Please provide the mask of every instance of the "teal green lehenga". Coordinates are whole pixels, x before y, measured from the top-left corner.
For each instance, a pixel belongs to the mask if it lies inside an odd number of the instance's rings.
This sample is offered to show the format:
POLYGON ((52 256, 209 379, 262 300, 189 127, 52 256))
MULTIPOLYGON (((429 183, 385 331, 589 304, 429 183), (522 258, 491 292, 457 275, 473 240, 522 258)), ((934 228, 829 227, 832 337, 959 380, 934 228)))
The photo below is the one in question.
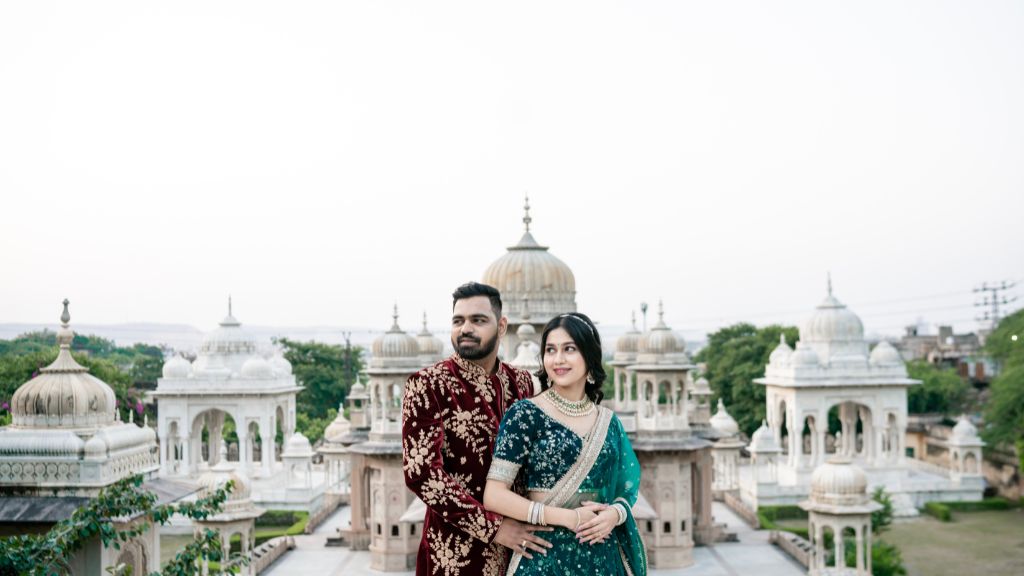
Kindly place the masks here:
POLYGON ((605 576, 644 576, 647 572, 647 559, 631 509, 637 498, 640 479, 640 467, 620 420, 608 408, 598 407, 598 415, 592 429, 583 438, 546 413, 531 400, 521 400, 510 408, 501 423, 489 477, 512 484, 518 475, 530 492, 544 492, 546 505, 573 509, 588 500, 609 504, 625 503, 626 521, 615 528, 607 540, 599 544, 579 544, 572 531, 560 527, 540 535, 554 544, 547 556, 534 552, 532 560, 515 553, 509 567, 508 576, 598 575, 605 576))

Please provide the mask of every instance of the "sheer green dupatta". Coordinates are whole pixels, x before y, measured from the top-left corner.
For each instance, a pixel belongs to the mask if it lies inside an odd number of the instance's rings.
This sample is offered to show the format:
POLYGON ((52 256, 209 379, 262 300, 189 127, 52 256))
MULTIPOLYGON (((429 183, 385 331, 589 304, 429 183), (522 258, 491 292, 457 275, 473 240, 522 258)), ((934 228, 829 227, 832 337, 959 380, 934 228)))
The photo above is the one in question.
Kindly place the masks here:
POLYGON ((610 481, 598 496, 599 502, 621 504, 626 514, 626 521, 614 529, 617 539, 620 553, 626 572, 630 576, 647 576, 648 564, 645 547, 632 512, 632 507, 637 501, 640 485, 640 466, 621 422, 616 417, 609 423, 618 439, 617 455, 607 473, 610 481))

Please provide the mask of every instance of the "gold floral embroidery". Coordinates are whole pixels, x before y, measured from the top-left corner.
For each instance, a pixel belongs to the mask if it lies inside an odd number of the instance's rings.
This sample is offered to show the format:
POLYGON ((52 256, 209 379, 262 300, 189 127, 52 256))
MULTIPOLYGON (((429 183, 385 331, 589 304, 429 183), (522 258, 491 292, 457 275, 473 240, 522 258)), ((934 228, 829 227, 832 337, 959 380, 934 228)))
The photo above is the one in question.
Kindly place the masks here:
POLYGON ((421 475, 423 467, 428 465, 430 458, 430 447, 434 442, 429 436, 428 431, 422 429, 417 432, 416 436, 410 435, 403 437, 404 451, 404 471, 415 476, 421 475))
POLYGON ((459 576, 462 568, 470 564, 470 556, 471 544, 469 540, 461 537, 457 534, 451 533, 446 536, 432 527, 427 534, 428 545, 430 553, 432 569, 432 574, 441 574, 445 576, 459 576))

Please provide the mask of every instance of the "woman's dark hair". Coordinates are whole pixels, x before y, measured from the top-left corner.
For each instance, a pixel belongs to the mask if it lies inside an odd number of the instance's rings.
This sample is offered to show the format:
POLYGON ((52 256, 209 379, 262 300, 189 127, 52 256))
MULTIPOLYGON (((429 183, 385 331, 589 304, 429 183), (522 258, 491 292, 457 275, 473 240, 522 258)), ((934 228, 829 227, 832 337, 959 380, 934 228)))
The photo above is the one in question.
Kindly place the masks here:
POLYGON ((606 375, 602 362, 602 349, 599 334, 594 324, 586 315, 576 312, 558 315, 548 322, 543 331, 541 339, 541 368, 536 374, 541 384, 541 389, 546 391, 549 387, 548 377, 543 366, 543 360, 548 336, 554 330, 560 328, 564 329, 574 341, 583 357, 588 372, 595 383, 586 382, 584 389, 586 395, 594 404, 599 404, 603 398, 602 388, 606 375))

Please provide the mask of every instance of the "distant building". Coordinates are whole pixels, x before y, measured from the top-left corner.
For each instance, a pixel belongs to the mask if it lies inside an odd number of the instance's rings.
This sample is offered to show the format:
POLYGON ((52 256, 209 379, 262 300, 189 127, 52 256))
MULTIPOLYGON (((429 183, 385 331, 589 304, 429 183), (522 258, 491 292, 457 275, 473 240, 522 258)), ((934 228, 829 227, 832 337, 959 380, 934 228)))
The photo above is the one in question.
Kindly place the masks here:
POLYGON ((907 326, 904 335, 896 345, 905 361, 914 361, 923 360, 936 365, 956 369, 959 375, 975 384, 988 384, 997 373, 997 366, 983 351, 984 333, 955 334, 951 326, 939 326, 938 334, 924 334, 917 325, 907 326))

